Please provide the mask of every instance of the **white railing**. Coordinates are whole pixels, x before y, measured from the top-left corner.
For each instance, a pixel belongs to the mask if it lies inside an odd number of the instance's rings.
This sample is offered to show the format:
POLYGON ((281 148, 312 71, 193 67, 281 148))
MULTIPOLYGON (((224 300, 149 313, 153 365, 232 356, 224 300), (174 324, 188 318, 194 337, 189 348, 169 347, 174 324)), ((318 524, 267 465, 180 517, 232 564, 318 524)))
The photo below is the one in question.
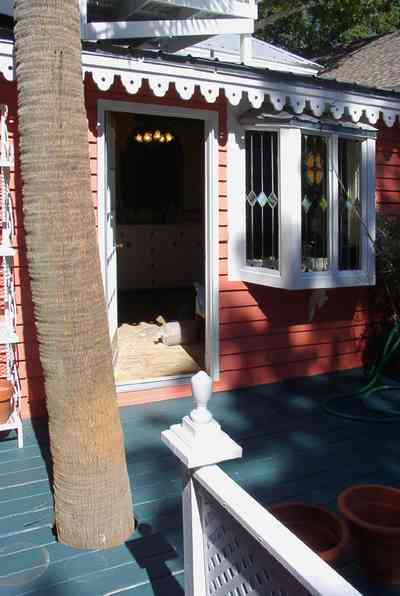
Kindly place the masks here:
POLYGON ((6 356, 6 374, 12 385, 12 409, 9 419, 4 423, 0 424, 0 431, 17 430, 18 446, 23 447, 23 433, 20 412, 21 387, 18 373, 16 353, 16 345, 18 338, 16 333, 17 319, 17 313, 13 273, 13 261, 14 251, 12 244, 14 233, 14 224, 12 198, 10 187, 10 176, 14 161, 13 147, 9 140, 7 123, 8 115, 8 107, 3 105, 0 109, 0 183, 1 205, 1 233, 0 256, 2 260, 4 312, 4 316, 0 318, 0 343, 4 348, 6 356))
POLYGON ((192 378, 193 392, 197 407, 177 425, 162 433, 162 439, 184 464, 183 515, 184 543, 185 596, 361 596, 359 592, 257 502, 215 464, 230 459, 241 457, 242 449, 223 432, 206 407, 212 391, 212 381, 203 371, 192 378))

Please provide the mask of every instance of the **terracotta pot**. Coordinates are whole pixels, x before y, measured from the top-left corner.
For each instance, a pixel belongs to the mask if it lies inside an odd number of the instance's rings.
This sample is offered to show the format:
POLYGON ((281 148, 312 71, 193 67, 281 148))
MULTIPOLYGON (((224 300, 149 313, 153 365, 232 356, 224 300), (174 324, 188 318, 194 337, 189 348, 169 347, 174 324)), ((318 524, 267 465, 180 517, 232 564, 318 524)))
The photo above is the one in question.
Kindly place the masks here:
POLYGON ((338 507, 345 519, 349 529, 354 546, 356 555, 366 575, 372 580, 384 583, 396 584, 400 583, 400 490, 395 488, 377 485, 357 485, 349 488, 340 494, 338 498, 338 507))
POLYGON ((0 424, 7 422, 10 416, 12 410, 11 403, 11 397, 12 393, 11 388, 11 384, 8 380, 4 379, 0 379, 0 424))
POLYGON ((318 506, 305 504, 300 502, 293 502, 291 503, 280 504, 270 508, 270 512, 300 539, 315 552, 326 562, 332 563, 338 559, 348 542, 348 533, 344 523, 336 516, 326 509, 318 506))

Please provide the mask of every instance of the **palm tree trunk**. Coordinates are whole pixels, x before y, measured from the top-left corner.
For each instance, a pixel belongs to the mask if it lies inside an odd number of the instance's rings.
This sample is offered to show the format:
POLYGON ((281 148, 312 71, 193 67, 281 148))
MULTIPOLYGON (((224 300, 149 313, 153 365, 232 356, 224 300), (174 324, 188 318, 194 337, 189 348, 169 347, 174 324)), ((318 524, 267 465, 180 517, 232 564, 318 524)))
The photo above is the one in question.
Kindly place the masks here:
POLYGON ((78 0, 15 0, 15 26, 20 143, 24 201, 24 222, 27 235, 28 261, 39 341, 41 362, 44 370, 54 479, 55 518, 59 541, 78 548, 106 548, 124 542, 133 530, 132 503, 124 451, 123 436, 117 408, 109 336, 90 188, 87 126, 82 83, 79 7, 78 0))

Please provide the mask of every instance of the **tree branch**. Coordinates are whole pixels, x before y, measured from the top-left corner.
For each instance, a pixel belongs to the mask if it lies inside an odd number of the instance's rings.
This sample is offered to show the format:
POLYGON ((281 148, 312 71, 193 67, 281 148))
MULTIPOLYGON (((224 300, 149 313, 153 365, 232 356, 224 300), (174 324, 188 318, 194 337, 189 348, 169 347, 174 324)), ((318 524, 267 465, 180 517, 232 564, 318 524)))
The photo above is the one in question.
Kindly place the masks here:
POLYGON ((320 3, 316 0, 314 1, 310 1, 297 6, 291 6, 284 10, 280 10, 266 17, 259 19, 255 24, 255 29, 258 30, 270 25, 282 19, 306 10, 320 3))

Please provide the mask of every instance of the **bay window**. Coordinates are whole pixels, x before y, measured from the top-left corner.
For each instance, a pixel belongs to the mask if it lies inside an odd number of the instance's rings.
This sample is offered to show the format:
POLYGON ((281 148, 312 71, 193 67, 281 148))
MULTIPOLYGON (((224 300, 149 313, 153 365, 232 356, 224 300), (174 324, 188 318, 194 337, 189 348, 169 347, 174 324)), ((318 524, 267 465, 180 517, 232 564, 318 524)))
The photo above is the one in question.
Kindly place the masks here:
POLYGON ((291 289, 336 287, 358 285, 371 285, 375 283, 374 251, 373 243, 375 219, 375 129, 365 125, 314 118, 306 116, 296 117, 286 114, 277 116, 246 114, 241 120, 239 153, 242 165, 236 178, 238 183, 232 191, 234 204, 234 216, 230 218, 233 226, 232 237, 240 248, 230 252, 238 278, 249 282, 291 289))

